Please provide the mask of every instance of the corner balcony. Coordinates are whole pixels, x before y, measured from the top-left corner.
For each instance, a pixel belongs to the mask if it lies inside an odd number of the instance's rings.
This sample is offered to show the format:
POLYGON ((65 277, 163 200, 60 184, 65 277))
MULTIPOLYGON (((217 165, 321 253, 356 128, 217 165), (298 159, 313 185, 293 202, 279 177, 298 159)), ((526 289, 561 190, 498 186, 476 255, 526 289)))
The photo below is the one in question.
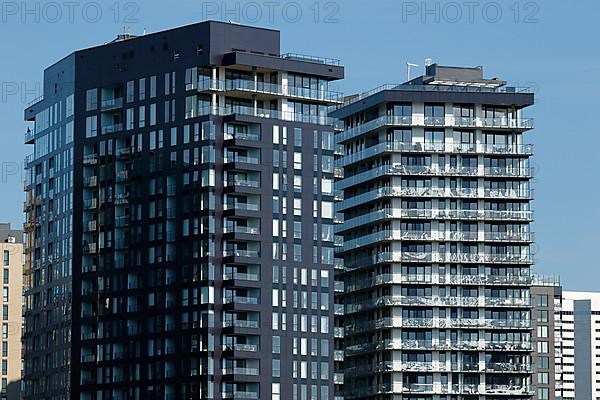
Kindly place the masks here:
POLYGON ((25 133, 24 136, 24 143, 27 144, 34 144, 35 142, 35 130, 28 129, 25 133))

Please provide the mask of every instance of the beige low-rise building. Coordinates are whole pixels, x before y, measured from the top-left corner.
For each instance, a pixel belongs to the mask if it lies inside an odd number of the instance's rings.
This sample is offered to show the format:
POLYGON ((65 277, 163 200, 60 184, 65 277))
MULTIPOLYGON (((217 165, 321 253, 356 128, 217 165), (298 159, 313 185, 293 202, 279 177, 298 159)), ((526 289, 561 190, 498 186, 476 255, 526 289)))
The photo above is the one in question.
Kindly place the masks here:
POLYGON ((0 347, 0 362, 1 400, 13 400, 20 399, 20 381, 22 365, 21 361, 22 305, 23 275, 23 232, 19 230, 12 230, 10 224, 0 223, 0 252, 2 256, 2 295, 0 299, 0 304, 2 308, 2 339, 0 347))

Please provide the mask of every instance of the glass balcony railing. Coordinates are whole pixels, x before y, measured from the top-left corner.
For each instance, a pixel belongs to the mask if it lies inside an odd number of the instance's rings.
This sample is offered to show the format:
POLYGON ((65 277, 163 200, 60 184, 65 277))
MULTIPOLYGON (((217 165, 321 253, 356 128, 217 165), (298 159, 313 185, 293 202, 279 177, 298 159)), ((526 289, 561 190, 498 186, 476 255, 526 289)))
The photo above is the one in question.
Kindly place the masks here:
POLYGON ((256 250, 252 250, 230 249, 226 249, 224 250, 223 251, 223 256, 226 257, 239 257, 256 258, 260 257, 260 251, 256 250))
POLYGON ((107 99, 102 101, 101 104, 101 109, 102 111, 106 111, 124 107, 123 106, 123 98, 115 98, 111 99, 107 99))
POLYGON ((532 233, 528 232, 480 232, 450 232, 420 231, 386 230, 377 232, 350 239, 343 240, 343 251, 350 251, 362 247, 371 245, 385 241, 397 241, 401 240, 420 241, 471 241, 475 242, 482 241, 519 242, 527 243, 531 242, 533 238, 532 233))
POLYGON ((473 118, 465 117, 443 116, 426 116, 417 114, 410 116, 397 116, 387 115, 381 116, 357 126, 347 129, 339 134, 339 142, 347 141, 367 133, 388 127, 446 127, 492 129, 505 129, 528 130, 533 128, 533 119, 529 118, 491 118, 477 117, 473 118))
POLYGON ((338 92, 330 91, 326 89, 318 89, 284 85, 243 79, 224 80, 225 81, 208 78, 201 78, 198 83, 198 91, 237 91, 285 97, 307 99, 315 101, 322 101, 330 103, 340 103, 344 95, 338 92))
POLYGON ((234 155, 236 156, 227 156, 224 161, 226 163, 243 163, 248 164, 259 165, 260 163, 260 157, 244 156, 234 155))
POLYGON ((352 313, 382 307, 409 306, 442 307, 529 307, 532 304, 530 298, 523 298, 479 297, 438 296, 382 296, 367 301, 346 305, 346 313, 352 313))
POLYGON ((258 376, 259 374, 259 370, 258 368, 246 367, 227 367, 223 369, 223 374, 226 375, 239 375, 258 376))
POLYGON ((400 284, 404 283, 415 284, 423 284, 427 285, 436 284, 469 285, 530 285, 534 279, 530 276, 521 276, 475 275, 448 275, 426 274, 415 274, 389 273, 378 275, 373 277, 345 283, 345 290, 348 292, 369 288, 376 286, 388 284, 400 284))
POLYGON ((223 350, 226 351, 234 351, 253 352, 258 352, 259 348, 259 346, 254 344, 241 344, 238 343, 234 344, 224 344, 223 346, 223 350))
MULTIPOLYGON (((342 179, 336 183, 338 189, 345 189, 386 175, 393 176, 445 176, 468 177, 514 177, 531 178, 531 168, 489 168, 467 167, 441 167, 437 165, 422 166, 410 165, 385 165, 342 179)), ((338 162, 345 165, 344 162, 355 162, 349 160, 356 159, 354 154, 347 159, 342 159, 338 162)))
POLYGON ((325 115, 312 115, 292 112, 266 109, 243 106, 237 106, 215 107, 209 106, 199 109, 199 116, 207 115, 230 116, 235 114, 262 118, 280 120, 319 125, 333 126, 335 120, 325 115))
POLYGON ((258 274, 247 273, 233 272, 224 272, 223 275, 223 279, 226 280, 238 280, 255 281, 259 281, 260 279, 260 275, 258 274))
POLYGON ((355 217, 350 217, 346 218, 345 223, 336 228, 336 233, 347 231, 385 219, 417 218, 420 219, 454 219, 477 220, 523 221, 527 222, 533 220, 533 211, 521 211, 469 210, 443 210, 421 209, 390 209, 386 208, 355 217))
POLYGON ((226 304, 244 304, 255 305, 260 304, 260 299, 256 297, 242 296, 228 296, 223 298, 223 303, 226 304))
POLYGON ((387 197, 420 197, 443 198, 503 198, 529 200, 533 198, 533 190, 525 188, 511 189, 494 189, 472 188, 449 188, 427 187, 391 187, 387 186, 365 192, 352 197, 348 197, 336 204, 336 211, 342 211, 372 201, 387 197))
POLYGON ((485 370, 489 372, 512 372, 531 373, 531 364, 514 362, 490 362, 485 365, 485 370))
POLYGON ((260 228, 258 227, 253 227, 237 225, 231 225, 223 227, 223 233, 232 233, 247 234, 251 234, 255 235, 260 234, 260 228))
POLYGON ((235 209, 253 211, 260 211, 260 208, 259 204, 255 203, 232 202, 224 205, 224 210, 231 210, 235 209))
POLYGON ((236 390, 234 391, 225 391, 223 394, 223 398, 226 399, 255 400, 259 399, 259 394, 258 392, 248 391, 242 391, 236 390))
POLYGON ((260 181, 257 180, 238 178, 234 179, 230 179, 226 182, 226 186, 236 186, 252 188, 260 188, 260 181))
POLYGON ((125 126, 121 123, 116 123, 118 124, 113 124, 102 126, 102 134, 108 134, 115 133, 123 131, 124 127, 125 126))
POLYGON ((244 320, 239 319, 235 320, 224 320, 223 322, 223 326, 226 327, 248 328, 250 328, 255 329, 261 327, 258 325, 260 325, 259 321, 251 320, 244 320))

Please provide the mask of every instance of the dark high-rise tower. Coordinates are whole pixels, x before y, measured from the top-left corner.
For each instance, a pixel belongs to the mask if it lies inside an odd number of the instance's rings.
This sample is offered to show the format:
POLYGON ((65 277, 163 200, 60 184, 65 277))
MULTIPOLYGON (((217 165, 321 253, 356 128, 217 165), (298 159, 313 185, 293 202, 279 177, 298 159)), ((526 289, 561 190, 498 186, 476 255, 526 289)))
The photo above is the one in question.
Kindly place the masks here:
POLYGON ((344 70, 336 60, 280 53, 279 32, 216 22, 206 22, 141 37, 121 36, 111 43, 73 53, 45 71, 44 97, 25 110, 26 119, 36 124, 25 140, 36 148, 27 161, 27 281, 24 344, 24 399, 118 400, 123 399, 334 399, 333 336, 334 246, 333 179, 334 133, 326 109, 341 98, 329 89, 329 82, 342 78, 344 70))

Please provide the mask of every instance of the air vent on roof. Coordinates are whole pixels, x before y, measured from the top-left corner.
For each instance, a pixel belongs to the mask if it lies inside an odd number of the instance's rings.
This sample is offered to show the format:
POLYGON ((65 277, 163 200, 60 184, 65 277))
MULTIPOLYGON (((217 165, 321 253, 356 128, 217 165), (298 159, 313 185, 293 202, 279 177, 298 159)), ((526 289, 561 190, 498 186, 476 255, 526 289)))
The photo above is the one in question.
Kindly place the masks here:
POLYGON ((125 33, 127 34, 121 34, 117 35, 117 37, 112 43, 124 41, 138 37, 136 36, 131 34, 125 33))

